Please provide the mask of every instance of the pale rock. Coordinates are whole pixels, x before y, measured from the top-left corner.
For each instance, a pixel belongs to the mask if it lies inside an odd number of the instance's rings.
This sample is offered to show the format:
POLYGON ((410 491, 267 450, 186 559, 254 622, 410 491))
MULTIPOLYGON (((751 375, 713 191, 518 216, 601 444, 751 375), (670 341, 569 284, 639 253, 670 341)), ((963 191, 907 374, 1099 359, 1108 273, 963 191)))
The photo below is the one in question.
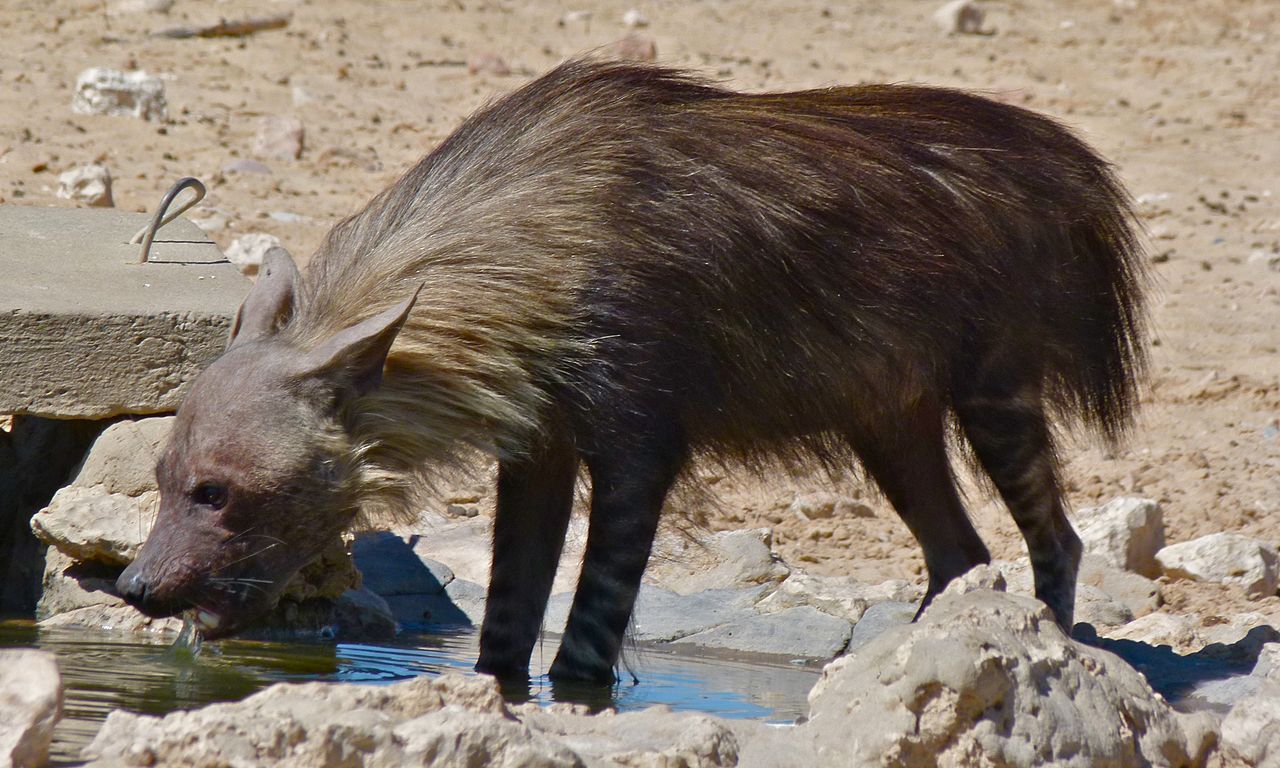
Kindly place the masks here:
POLYGON ((1242 588, 1252 597, 1270 597, 1277 593, 1277 551, 1272 545, 1237 533, 1216 533, 1193 540, 1165 547, 1158 552, 1156 558, 1164 574, 1169 577, 1236 585, 1242 588))
POLYGON ((175 4, 175 0, 111 0, 108 5, 108 13, 115 15, 142 13, 148 13, 167 14, 175 4))
POLYGON ((305 139, 305 130, 301 121, 295 117, 281 116, 264 116, 258 119, 253 145, 253 152, 261 158, 277 160, 296 160, 302 155, 305 139))
POLYGON ((328 96, 320 94, 314 91, 301 86, 293 86, 291 90, 291 99, 295 107, 299 107, 321 101, 325 101, 330 100, 328 96))
POLYGON ((1272 619, 1268 615, 1258 612, 1246 612, 1232 615, 1222 622, 1222 617, 1215 617, 1210 621, 1206 621, 1198 630, 1199 639, 1205 646, 1214 645, 1239 647, 1242 642, 1246 645, 1254 645, 1260 651, 1263 644, 1280 640, 1280 635, 1272 624, 1272 619))
POLYGON ((104 766, 121 763, 156 767, 202 765, 271 766, 287 763, 301 766, 406 765, 403 742, 394 732, 398 724, 452 706, 483 715, 504 715, 506 711, 494 680, 487 678, 464 679, 454 674, 432 679, 424 676, 386 686, 338 685, 326 683, 276 684, 239 702, 211 705, 201 709, 174 712, 162 718, 133 714, 120 709, 112 712, 83 756, 104 766))
POLYGON ((1096 556, 1116 568, 1151 577, 1159 576, 1159 567, 1155 560, 1156 553, 1165 545, 1162 512, 1157 502, 1149 499, 1122 496, 1100 507, 1080 509, 1075 516, 1076 527, 1087 554, 1096 556))
POLYGON ((915 624, 892 628, 859 649, 827 665, 810 695, 810 721, 796 729, 798 738, 814 744, 825 765, 879 765, 1130 766, 1199 764, 1213 742, 1212 715, 1180 716, 1152 691, 1141 674, 1110 653, 1074 643, 1061 632, 1047 608, 1029 597, 976 590, 965 595, 941 595, 915 624))
MULTIPOLYGON (((448 567, 457 579, 479 585, 482 591, 488 584, 493 522, 492 517, 478 516, 473 518, 444 518, 431 522, 422 535, 416 536, 412 546, 414 552, 420 559, 436 561, 448 567)), ((566 542, 565 552, 562 556, 561 567, 563 571, 567 559, 572 559, 571 544, 566 542)))
POLYGON ((801 606, 774 613, 749 615, 676 640, 672 644, 724 649, 732 651, 813 658, 831 658, 848 646, 852 628, 850 622, 829 615, 809 606, 801 606))
POLYGON ((403 745, 403 765, 440 766, 444 768, 469 768, 474 765, 489 768, 582 768, 583 762, 574 752, 555 740, 532 730, 522 722, 499 714, 471 712, 456 706, 447 706, 439 710, 406 722, 394 729, 393 734, 403 745))
POLYGON ((73 481, 75 485, 86 488, 100 486, 107 493, 138 497, 146 492, 156 490, 155 465, 173 424, 174 416, 158 416, 154 417, 123 420, 113 424, 102 432, 91 447, 73 481))
POLYGON ((1221 751, 1228 765, 1240 765, 1261 768, 1277 768, 1280 764, 1280 682, 1268 680, 1261 683, 1255 692, 1236 703, 1231 709, 1221 724, 1221 751))
POLYGON ((757 609, 767 614, 807 604, 829 614, 857 624, 872 602, 861 594, 861 586, 851 577, 816 576, 794 569, 771 593, 757 604, 757 609))
MULTIPOLYGON (((556 734, 590 766, 638 768, 728 768, 739 765, 739 740, 727 723, 709 716, 686 712, 672 712, 667 706, 659 705, 637 712, 583 718, 587 710, 578 705, 575 712, 557 711, 561 703, 546 709, 528 704, 520 710, 521 719, 537 730, 556 734)), ((746 726, 749 732, 756 723, 733 723, 746 726)))
POLYGON ((309 767, 426 765, 459 768, 494 766, 498 768, 728 768, 739 764, 739 747, 736 732, 759 734, 770 729, 754 723, 729 724, 707 716, 655 707, 638 713, 587 715, 585 707, 560 704, 544 709, 532 704, 510 707, 503 703, 497 684, 490 678, 467 678, 451 674, 434 679, 422 677, 385 686, 316 683, 275 685, 240 702, 220 704, 158 718, 113 711, 84 755, 90 768, 117 768, 122 765, 145 765, 160 768, 196 765, 250 767, 283 765, 309 767))
POLYGON ((265 233, 247 233, 233 241, 225 253, 227 259, 243 273, 250 276, 257 274, 267 253, 274 249, 279 249, 287 253, 278 237, 265 233))
POLYGON ((151 633, 163 636, 175 636, 181 631, 183 620, 174 617, 158 619, 148 617, 117 599, 115 604, 106 603, 90 605, 47 617, 41 620, 38 625, 42 628, 75 628, 127 633, 151 633))
POLYGON ((825 492, 815 492, 797 496, 788 508, 789 513, 806 521, 817 519, 827 519, 832 518, 847 519, 861 517, 874 517, 874 513, 869 506, 850 498, 837 494, 825 492))
POLYGON ((159 495, 157 491, 148 491, 136 496, 107 492, 100 486, 87 488, 76 485, 61 488, 46 507, 38 512, 31 520, 32 530, 39 539, 69 556, 81 561, 94 561, 124 566, 134 559, 153 523, 158 509, 159 495))
POLYGON ((637 9, 633 8, 627 10, 622 17, 622 21, 624 25, 630 28, 641 28, 649 26, 649 20, 637 9))
POLYGON ((36 618, 40 620, 79 609, 104 605, 124 607, 124 602, 115 595, 114 583, 119 569, 105 568, 95 563, 86 564, 78 562, 53 547, 48 547, 46 554, 41 593, 36 610, 36 618))
MULTIPOLYGON (((1125 602, 1080 578, 1076 587, 1075 621, 1087 623, 1099 627, 1107 627, 1123 625, 1133 620, 1134 613, 1125 602)), ((1034 577, 1028 558, 1022 558, 1016 561, 993 561, 992 566, 1000 571, 1006 579, 1007 591, 1019 594, 1034 596, 1034 577)))
POLYGON ((482 52, 470 55, 467 60, 467 72, 472 75, 483 74, 498 76, 505 76, 511 74, 511 68, 503 58, 491 52, 482 52))
POLYGON ((55 725, 62 716, 62 693, 61 680, 54 654, 44 651, 2 649, 0 653, 0 766, 19 768, 36 768, 46 763, 55 725))
POLYGON ((1138 618, 1122 626, 1108 628, 1100 634, 1112 639, 1136 641, 1155 646, 1169 646, 1175 651, 1186 652, 1198 649, 1202 644, 1196 631, 1197 617, 1156 612, 1138 618))
POLYGON ((1272 271, 1276 271, 1280 272, 1280 252, 1276 251, 1268 251, 1260 249, 1254 249, 1250 254, 1247 260, 1249 264, 1254 264, 1262 266, 1272 271))
POLYGON ((656 43, 651 37, 639 33, 631 32, 613 44, 613 53, 615 58, 626 61, 647 62, 657 61, 657 48, 656 43))
POLYGON ((61 174, 58 179, 59 187, 56 194, 59 198, 76 201, 92 207, 114 207, 112 192, 112 179, 108 169, 101 165, 92 164, 74 168, 61 174))
POLYGON ((1104 561, 1091 555, 1085 555, 1082 560, 1078 578, 1079 584, 1086 585, 1099 590, 1114 600, 1125 606, 1134 617, 1144 616, 1157 610, 1163 602, 1159 584, 1155 581, 1135 573, 1114 568, 1104 561))
POLYGON ((270 167, 259 161, 247 158, 238 158, 224 165, 222 169, 223 173, 228 174, 234 174, 241 173, 257 175, 271 175, 272 171, 270 167))
POLYGON ((956 34, 986 34, 982 27, 985 17, 984 12, 971 0, 952 0, 936 10, 932 17, 935 24, 941 31, 949 35, 956 34))
POLYGON ((987 564, 982 564, 972 568, 968 571, 950 582, 939 596, 944 595, 957 596, 976 591, 989 591, 1004 592, 1007 588, 1005 576, 998 566, 987 564))
POLYGON ((772 534, 769 528, 717 532, 697 540, 684 536, 671 536, 662 540, 651 557, 646 574, 647 581, 684 595, 710 589, 730 589, 766 584, 777 584, 785 579, 790 570, 771 550, 772 534))
POLYGON ((167 116, 164 84, 161 78, 139 71, 124 72, 100 67, 95 67, 82 71, 77 79, 71 109, 78 114, 124 116, 138 117, 150 121, 163 121, 167 116))

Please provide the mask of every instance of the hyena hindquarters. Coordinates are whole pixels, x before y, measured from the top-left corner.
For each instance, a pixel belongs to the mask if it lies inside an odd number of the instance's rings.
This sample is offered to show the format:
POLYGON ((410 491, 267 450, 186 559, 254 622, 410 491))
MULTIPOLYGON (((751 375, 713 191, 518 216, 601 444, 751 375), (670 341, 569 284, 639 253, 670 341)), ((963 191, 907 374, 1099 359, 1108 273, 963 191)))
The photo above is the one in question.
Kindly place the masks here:
MULTIPOLYGON (((714 103, 697 123, 663 126, 715 172, 684 188, 668 175, 652 223, 615 216, 604 239, 619 242, 661 226, 684 231, 692 221, 712 234, 683 241, 656 233, 639 239, 659 257, 620 250, 608 264, 636 258, 645 271, 621 269, 626 282, 596 279, 583 323, 600 342, 593 355, 606 373, 574 389, 596 393, 588 402, 564 404, 572 429, 544 449, 555 471, 540 471, 538 461, 503 464, 503 473, 539 478, 501 494, 491 589, 477 668, 505 676, 525 673, 562 539, 574 455, 584 459, 593 488, 588 550, 565 634, 552 677, 610 681, 666 494, 690 458, 704 452, 752 456, 799 447, 827 461, 856 457, 923 547, 930 580, 921 610, 955 577, 991 559, 959 499, 947 451, 948 425, 954 422, 1010 510, 1030 549, 1037 595, 1070 630, 1081 543, 1067 520, 1054 452, 1050 410, 1093 424, 1112 437, 1124 428, 1141 359, 1138 249, 1125 197, 1103 162, 1057 125, 1029 113, 947 90, 872 88, 762 97, 768 104, 714 103), (923 139, 931 120, 946 120, 939 136, 923 139), (813 121, 811 136, 787 121, 813 121), (946 152, 921 148, 926 141, 946 145, 946 152), (529 535, 541 523, 547 538, 529 535)), ((622 212, 645 207, 625 200, 622 212)))

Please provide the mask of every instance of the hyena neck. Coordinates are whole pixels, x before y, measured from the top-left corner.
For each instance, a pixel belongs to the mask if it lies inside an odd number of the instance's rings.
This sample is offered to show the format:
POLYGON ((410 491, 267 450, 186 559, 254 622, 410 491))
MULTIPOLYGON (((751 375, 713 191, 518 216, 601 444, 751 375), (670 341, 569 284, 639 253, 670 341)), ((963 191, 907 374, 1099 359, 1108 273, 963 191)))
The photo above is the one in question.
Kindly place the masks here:
MULTIPOLYGON (((533 356, 526 351, 536 334, 520 339, 493 337, 499 334, 473 334, 466 344, 460 343, 456 328, 433 325, 429 306, 404 329, 391 350, 380 388, 352 402, 345 417, 365 520, 410 520, 432 496, 433 482, 467 467, 478 452, 501 458, 526 454, 538 443, 545 415, 552 406, 546 383, 563 377, 556 373, 563 360, 552 362, 544 354, 533 356)), ((539 337, 541 347, 568 348, 539 337)))

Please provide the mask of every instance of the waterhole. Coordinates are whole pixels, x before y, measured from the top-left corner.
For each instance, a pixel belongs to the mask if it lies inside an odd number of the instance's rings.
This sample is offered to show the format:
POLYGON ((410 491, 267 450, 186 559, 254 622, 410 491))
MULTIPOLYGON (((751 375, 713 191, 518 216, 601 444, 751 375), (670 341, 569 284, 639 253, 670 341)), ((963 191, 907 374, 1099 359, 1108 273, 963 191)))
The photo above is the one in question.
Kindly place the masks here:
MULTIPOLYGON (((117 708, 154 716, 215 702, 237 700, 277 682, 324 681, 369 684, 384 684, 421 675, 435 676, 450 670, 470 674, 477 652, 478 634, 473 630, 444 633, 402 635, 389 642, 365 644, 355 643, 226 641, 205 644, 197 656, 167 640, 82 629, 41 629, 28 622, 0 622, 0 647, 38 648, 56 653, 64 687, 64 717, 56 729, 51 755, 53 765, 74 766, 109 712, 117 708)), ((632 648, 627 663, 637 682, 624 670, 624 681, 607 690, 594 692, 553 690, 545 675, 557 647, 550 637, 534 653, 529 688, 503 691, 508 700, 547 704, 567 698, 601 708, 634 711, 658 704, 725 717, 788 723, 807 712, 806 696, 819 674, 815 666, 648 647, 632 648)))

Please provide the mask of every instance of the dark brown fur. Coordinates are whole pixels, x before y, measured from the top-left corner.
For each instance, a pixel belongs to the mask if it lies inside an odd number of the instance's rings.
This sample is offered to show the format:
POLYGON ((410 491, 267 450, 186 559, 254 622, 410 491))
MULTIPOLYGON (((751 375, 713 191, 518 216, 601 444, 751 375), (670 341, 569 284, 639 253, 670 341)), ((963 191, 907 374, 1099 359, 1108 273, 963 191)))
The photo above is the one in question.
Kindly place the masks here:
MULTIPOLYGON (((253 337, 232 342, 237 365, 214 363, 192 394, 215 401, 253 368, 252 398, 311 403, 290 432, 215 424, 219 414, 181 416, 165 465, 182 477, 161 488, 165 504, 189 509, 204 438, 249 458, 263 449, 287 454, 278 476, 246 482, 245 459, 217 471, 245 521, 288 512, 297 486, 328 512, 295 510, 327 531, 349 523, 357 506, 374 516, 410 509, 424 473, 475 445, 500 458, 494 564, 478 667, 505 676, 525 673, 561 545, 580 461, 594 486, 586 562, 553 677, 609 680, 668 488, 698 456, 762 466, 779 455, 841 466, 859 459, 921 542, 930 571, 929 597, 987 555, 956 494, 946 451, 947 425, 957 425, 1027 536, 1039 595, 1069 627, 1080 546, 1066 519, 1057 482, 1049 413, 1116 438, 1129 422, 1142 360, 1141 255, 1126 196, 1104 161, 1046 117, 961 92, 915 86, 872 86, 762 95, 736 94, 668 69, 572 61, 477 114, 366 209, 333 229, 302 280, 281 263, 241 311, 253 337), (333 475, 322 483, 301 477, 323 464, 333 475), (421 286, 417 306, 403 300, 421 286)), ((247 608, 221 604, 224 629, 247 608)), ((188 585, 164 609, 195 601, 188 585)))

